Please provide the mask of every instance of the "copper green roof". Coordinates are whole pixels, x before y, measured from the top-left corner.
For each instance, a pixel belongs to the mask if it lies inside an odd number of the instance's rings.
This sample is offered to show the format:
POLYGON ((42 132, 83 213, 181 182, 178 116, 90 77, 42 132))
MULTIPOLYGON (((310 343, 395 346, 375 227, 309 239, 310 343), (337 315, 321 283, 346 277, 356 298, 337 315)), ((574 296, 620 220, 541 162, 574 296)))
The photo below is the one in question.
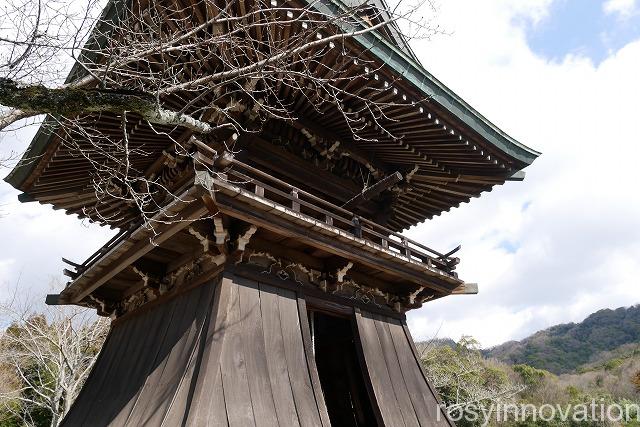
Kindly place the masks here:
MULTIPOLYGON (((505 133, 479 113, 455 93, 437 79, 422 66, 401 36, 390 38, 376 31, 355 36, 355 41, 368 51, 376 59, 388 66, 390 70, 408 82, 425 98, 429 98, 431 103, 438 104, 459 122, 495 148, 512 158, 523 168, 532 163, 541 153, 519 142, 505 133)), ((17 188, 21 187, 27 177, 32 173, 38 162, 33 160, 44 153, 50 141, 50 132, 42 125, 25 153, 23 159, 4 180, 17 188)), ((345 3, 335 0, 313 1, 314 6, 322 13, 335 14, 347 8, 345 3)), ((112 0, 103 11, 104 21, 116 20, 115 4, 112 0)), ((77 75, 78 69, 74 67, 67 81, 77 75)), ((354 27, 342 29, 349 32, 354 27)))

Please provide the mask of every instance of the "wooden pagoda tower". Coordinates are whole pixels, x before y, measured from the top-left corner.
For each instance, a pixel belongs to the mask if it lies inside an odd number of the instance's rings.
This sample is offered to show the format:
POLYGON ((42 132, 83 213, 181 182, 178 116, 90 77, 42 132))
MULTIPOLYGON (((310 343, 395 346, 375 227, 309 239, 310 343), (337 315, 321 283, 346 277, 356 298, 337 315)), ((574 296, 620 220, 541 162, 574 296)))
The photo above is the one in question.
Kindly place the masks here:
MULTIPOLYGON (((139 169, 164 178, 163 184, 177 195, 163 207, 153 231, 140 222, 140 214, 123 200, 98 198, 93 191, 89 167, 56 133, 40 132, 30 145, 23 161, 5 180, 22 191, 21 201, 37 201, 104 224, 104 211, 112 212, 118 234, 83 263, 70 263, 70 281, 60 294, 47 296, 48 304, 73 304, 96 308, 99 314, 113 318, 111 331, 87 383, 62 424, 66 426, 407 426, 452 426, 423 370, 405 320, 405 313, 428 301, 450 295, 477 293, 477 287, 457 277, 455 250, 440 253, 399 233, 508 181, 523 179, 523 169, 540 154, 511 139, 423 69, 401 38, 392 33, 355 36, 352 45, 378 67, 367 84, 384 89, 400 105, 388 113, 389 126, 404 134, 402 139, 379 133, 375 143, 352 138, 348 126, 331 111, 322 113, 299 101, 296 122, 270 121, 257 132, 219 135, 219 142, 189 137, 190 156, 171 152, 170 130, 157 125, 153 134, 142 120, 129 136, 129 144, 145 145, 146 155, 133 158, 139 169), (375 181, 363 190, 352 171, 370 170, 375 181)), ((96 121, 106 131, 120 132, 118 119, 103 112, 96 121)), ((336 59, 326 54, 327 68, 336 59)), ((341 5, 336 0, 317 4, 341 5)))

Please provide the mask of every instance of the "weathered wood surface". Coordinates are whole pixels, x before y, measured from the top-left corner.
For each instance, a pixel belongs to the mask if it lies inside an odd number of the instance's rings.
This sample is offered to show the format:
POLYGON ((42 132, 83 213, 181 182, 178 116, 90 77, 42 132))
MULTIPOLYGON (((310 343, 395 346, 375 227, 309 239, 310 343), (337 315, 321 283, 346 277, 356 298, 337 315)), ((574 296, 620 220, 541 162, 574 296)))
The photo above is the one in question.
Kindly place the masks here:
POLYGON ((190 381, 184 379, 184 372, 188 370, 186 365, 192 363, 189 353, 197 346, 200 328, 207 316, 212 302, 214 286, 201 286, 141 315, 133 317, 114 326, 90 377, 63 423, 67 426, 138 425, 160 425, 171 410, 177 388, 190 381))
POLYGON ((89 380, 62 425, 67 426, 159 426, 163 425, 212 426, 329 426, 329 420, 310 347, 310 338, 301 329, 307 326, 304 302, 291 290, 275 287, 227 273, 222 280, 197 287, 137 316, 132 316, 115 324, 89 380))
POLYGON ((331 425, 328 415, 327 408, 323 397, 323 393, 316 364, 314 359, 313 346, 310 327, 307 315, 306 303, 303 297, 298 296, 297 300, 299 320, 303 339, 303 346, 305 350, 305 355, 313 390, 315 395, 322 426, 327 427, 331 425))
POLYGON ((360 342, 360 347, 377 405, 385 426, 431 426, 435 427, 454 426, 446 416, 440 405, 439 399, 425 376, 416 353, 414 351, 413 342, 403 322, 399 320, 365 312, 355 309, 356 324, 360 342))
POLYGON ((357 207, 366 201, 370 200, 399 182, 402 181, 403 177, 401 173, 396 171, 371 186, 366 188, 342 205, 343 208, 350 209, 357 207))
MULTIPOLYGON (((230 304, 228 314, 228 321, 225 331, 220 366, 222 374, 222 386, 224 394, 227 417, 230 427, 241 426, 256 426, 255 420, 260 414, 254 414, 253 410, 246 365, 246 355, 242 346, 243 338, 239 326, 243 321, 240 309, 239 293, 237 287, 231 286, 230 304)), ((227 280, 223 279, 222 287, 228 286, 227 280)))
MULTIPOLYGON (((365 240, 356 238, 347 233, 329 226, 318 221, 311 221, 298 213, 297 217, 299 223, 292 222, 290 218, 297 215, 285 209, 281 209, 281 215, 274 214, 280 207, 274 204, 270 206, 264 199, 256 201, 262 204, 252 206, 247 203, 238 203, 239 196, 235 199, 219 192, 216 196, 216 203, 219 210, 224 213, 288 237, 293 237, 303 242, 339 256, 354 260, 368 266, 394 274, 404 279, 422 283, 436 291, 448 294, 461 285, 462 281, 446 274, 440 270, 430 267, 426 264, 404 258, 393 252, 365 240)), ((243 196, 247 195, 244 191, 240 191, 243 196)))
POLYGON ((285 341, 283 336, 279 306, 279 289, 268 285, 261 285, 261 300, 262 318, 264 330, 265 347, 267 356, 267 362, 274 400, 280 425, 288 425, 296 427, 301 425, 296 409, 293 392, 289 378, 288 364, 285 355, 285 341))

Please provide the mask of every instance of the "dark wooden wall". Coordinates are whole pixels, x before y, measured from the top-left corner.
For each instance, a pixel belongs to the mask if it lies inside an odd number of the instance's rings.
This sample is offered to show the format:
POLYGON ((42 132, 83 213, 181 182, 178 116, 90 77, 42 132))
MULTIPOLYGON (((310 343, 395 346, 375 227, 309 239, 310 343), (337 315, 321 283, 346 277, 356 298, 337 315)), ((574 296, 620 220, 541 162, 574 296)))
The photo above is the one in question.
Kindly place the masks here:
POLYGON ((436 394, 429 383, 420 364, 416 350, 406 325, 403 321, 381 315, 364 312, 356 309, 356 323, 365 367, 379 412, 380 423, 389 427, 398 427, 453 426, 442 409, 436 394))
POLYGON ((86 385, 64 421, 63 426, 161 426, 193 425, 199 426, 328 426, 329 422, 315 371, 315 364, 310 364, 303 344, 307 313, 294 292, 228 275, 220 283, 200 286, 170 301, 117 323, 111 332, 97 363, 86 385))
MULTIPOLYGON (((300 293, 226 272, 221 278, 190 290, 170 300, 116 321, 93 371, 80 395, 63 422, 63 426, 272 426, 329 427, 330 423, 313 355, 305 301, 300 293)), ((444 416, 438 421, 437 400, 422 373, 401 320, 351 309, 361 341, 364 380, 376 396, 371 401, 380 426, 435 426, 448 425, 444 416)))
POLYGON ((218 315, 216 321, 224 331, 223 345, 213 341, 207 343, 210 349, 205 350, 208 359, 201 367, 190 412, 186 418, 188 425, 201 426, 214 425, 245 426, 328 426, 329 422, 314 364, 309 363, 308 356, 304 343, 304 331, 308 334, 305 306, 299 305, 296 293, 239 277, 226 278, 222 281, 218 315), (216 404, 212 405, 212 399, 216 399, 216 404))

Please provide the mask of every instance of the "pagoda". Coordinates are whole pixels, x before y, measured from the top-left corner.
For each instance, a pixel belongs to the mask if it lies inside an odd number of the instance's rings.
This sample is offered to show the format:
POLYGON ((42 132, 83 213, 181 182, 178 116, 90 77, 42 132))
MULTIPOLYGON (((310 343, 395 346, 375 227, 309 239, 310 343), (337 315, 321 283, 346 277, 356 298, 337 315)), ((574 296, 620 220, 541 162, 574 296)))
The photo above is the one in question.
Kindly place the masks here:
MULTIPOLYGON (((356 35, 344 43, 363 60, 339 62, 344 48, 332 48, 318 60, 317 70, 341 69, 336 86, 347 91, 355 84, 376 89, 359 95, 383 97, 393 104, 375 124, 363 117, 357 138, 345 112, 358 122, 359 98, 353 97, 338 108, 315 109, 313 98, 293 89, 283 93, 296 113, 294 121, 272 117, 243 132, 225 129, 205 137, 176 128, 131 119, 125 130, 131 150, 130 162, 172 196, 156 199, 159 207, 149 219, 127 198, 96 193, 92 165, 101 160, 76 154, 87 135, 50 131, 44 125, 6 181, 21 191, 21 202, 37 201, 118 230, 116 235, 83 263, 65 260, 70 281, 60 293, 46 296, 48 305, 69 304, 95 308, 99 315, 113 318, 110 333, 83 390, 62 423, 66 426, 453 426, 423 369, 406 322, 406 312, 441 297, 477 293, 478 287, 461 279, 456 272, 458 247, 436 250, 402 235, 402 231, 471 200, 498 185, 524 179, 524 169, 540 154, 503 133, 422 67, 394 26, 356 35), (363 170, 369 178, 362 186, 363 170)), ((114 112, 91 113, 85 124, 105 134, 122 133, 122 118, 114 112)), ((287 2, 288 8, 313 6, 327 15, 351 7, 337 0, 287 2)), ((295 32, 300 22, 290 20, 279 29, 280 37, 295 32)), ((253 120, 250 105, 237 111, 238 120, 253 120)), ((370 3, 371 10, 383 10, 383 3, 370 3)), ((103 16, 115 14, 112 1, 103 16)), ((237 1, 229 9, 244 7, 245 1, 237 1)), ((192 20, 202 18, 195 5, 192 20)), ((376 24, 363 16, 362 26, 376 24)))

